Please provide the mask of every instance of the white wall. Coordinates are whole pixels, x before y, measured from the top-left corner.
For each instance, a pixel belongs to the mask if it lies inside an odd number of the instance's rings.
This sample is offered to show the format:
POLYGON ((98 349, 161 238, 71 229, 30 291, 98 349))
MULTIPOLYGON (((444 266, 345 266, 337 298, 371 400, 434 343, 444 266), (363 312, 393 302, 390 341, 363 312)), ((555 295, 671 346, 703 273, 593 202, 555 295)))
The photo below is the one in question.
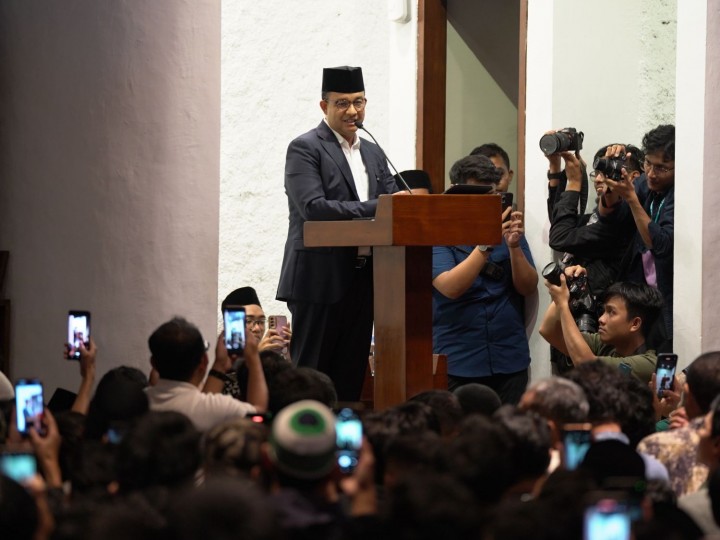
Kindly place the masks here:
MULTIPOLYGON (((589 159, 600 146, 612 142, 631 142, 640 146, 643 134, 659 124, 675 122, 675 72, 677 19, 675 0, 656 0, 652 2, 613 0, 597 0, 581 2, 570 0, 533 0, 528 7, 527 101, 526 118, 526 231, 539 271, 551 260, 548 238, 546 160, 537 147, 541 133, 550 128, 574 127, 585 132, 584 156, 589 159), (552 54, 548 54, 548 44, 552 43, 552 54)), ((536 325, 531 341, 534 378, 549 374, 549 347, 538 334, 536 325)), ((694 78, 685 85, 686 92, 699 81, 698 71, 705 69, 702 57, 685 54, 681 56, 679 46, 677 56, 687 60, 682 64, 694 78)), ((700 313, 696 286, 688 284, 693 290, 685 309, 689 312, 700 313)), ((540 320, 550 300, 541 284, 538 314, 540 320)), ((701 215, 699 203, 684 207, 696 216, 701 215)), ((678 98, 678 102, 692 101, 699 97, 688 94, 678 98)), ((684 336, 679 336, 676 329, 676 340, 683 343, 684 336)), ((687 338, 697 345, 697 336, 687 338)), ((699 7, 686 5, 687 12, 699 7)), ((680 65, 676 76, 680 87, 680 65)), ((698 178, 692 173, 685 178, 698 178)), ((681 193, 677 201, 684 202, 681 193)), ((689 39, 685 34, 677 38, 689 39)))
MULTIPOLYGON (((484 143, 495 142, 508 152, 513 170, 517 167, 517 109, 459 35, 452 25, 447 23, 447 67, 445 164, 446 184, 450 185, 447 174, 455 161, 469 154, 472 149, 484 143)), ((516 182, 512 183, 510 191, 516 192, 516 182)))
POLYGON ((235 288, 246 285, 255 286, 266 313, 288 313, 285 304, 274 301, 287 231, 287 200, 283 188, 285 153, 290 140, 318 125, 323 117, 319 106, 323 66, 353 65, 362 66, 368 100, 365 124, 400 170, 415 168, 417 12, 415 1, 408 2, 412 10, 411 21, 403 25, 388 19, 388 2, 381 0, 358 0, 340 3, 332 0, 309 0, 302 2, 268 0, 261 2, 224 2, 222 9, 222 113, 219 300, 235 288))
POLYGON ((0 3, 0 62, 3 72, 0 101, 0 179, 0 247, 11 250, 6 296, 12 300, 12 376, 38 376, 46 382, 48 398, 56 385, 75 390, 79 380, 77 364, 62 359, 68 309, 90 309, 93 317, 93 334, 99 348, 98 363, 100 374, 113 365, 126 364, 149 370, 147 339, 152 330, 175 314, 186 315, 212 340, 216 327, 219 173, 219 1, 161 2, 98 0, 55 3, 9 0, 0 3))

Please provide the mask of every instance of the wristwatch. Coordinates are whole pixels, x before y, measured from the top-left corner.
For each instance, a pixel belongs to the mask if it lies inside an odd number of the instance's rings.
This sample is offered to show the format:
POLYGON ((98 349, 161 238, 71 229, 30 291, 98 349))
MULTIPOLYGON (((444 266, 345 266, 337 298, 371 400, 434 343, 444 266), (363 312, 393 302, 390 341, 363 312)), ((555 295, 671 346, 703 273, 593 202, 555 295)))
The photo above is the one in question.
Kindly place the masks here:
POLYGON ((553 180, 553 179, 557 180, 561 180, 563 178, 563 174, 562 171, 558 172, 552 173, 548 171, 547 176, 548 180, 553 180))
POLYGON ((211 369, 208 374, 208 375, 223 381, 223 382, 227 382, 231 381, 231 378, 226 374, 214 369, 211 369))
POLYGON ((493 246, 483 245, 477 245, 476 248, 481 252, 492 252, 493 250, 493 246))

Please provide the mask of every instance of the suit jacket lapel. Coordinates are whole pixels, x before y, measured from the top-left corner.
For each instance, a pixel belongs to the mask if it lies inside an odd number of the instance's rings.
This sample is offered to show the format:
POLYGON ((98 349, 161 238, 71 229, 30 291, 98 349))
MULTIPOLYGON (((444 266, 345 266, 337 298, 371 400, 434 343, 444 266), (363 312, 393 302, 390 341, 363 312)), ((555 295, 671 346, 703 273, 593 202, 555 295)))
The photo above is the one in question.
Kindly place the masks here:
POLYGON ((359 200, 355 184, 350 167, 341 147, 337 140, 336 136, 325 122, 323 120, 317 128, 318 135, 322 141, 322 145, 336 164, 341 172, 349 188, 353 194, 356 200, 359 200))

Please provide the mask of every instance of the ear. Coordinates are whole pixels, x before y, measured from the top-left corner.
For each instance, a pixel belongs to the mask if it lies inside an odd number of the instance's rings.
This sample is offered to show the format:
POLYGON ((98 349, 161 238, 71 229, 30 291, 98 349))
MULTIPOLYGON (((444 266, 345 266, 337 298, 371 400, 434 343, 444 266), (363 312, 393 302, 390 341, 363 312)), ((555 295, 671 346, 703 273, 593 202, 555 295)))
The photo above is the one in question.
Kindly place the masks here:
POLYGON ((630 322, 630 331, 633 332, 637 332, 641 331, 642 325, 642 319, 639 317, 634 317, 630 322))
POLYGON ((511 184, 514 176, 514 171, 512 170, 508 170, 508 185, 511 184))
POLYGON ((327 112, 328 104, 326 101, 322 100, 319 103, 320 106, 324 114, 327 115, 327 112))
POLYGON ((201 366, 203 374, 207 369, 207 367, 209 363, 209 358, 207 353, 206 351, 203 355, 200 365, 201 366))

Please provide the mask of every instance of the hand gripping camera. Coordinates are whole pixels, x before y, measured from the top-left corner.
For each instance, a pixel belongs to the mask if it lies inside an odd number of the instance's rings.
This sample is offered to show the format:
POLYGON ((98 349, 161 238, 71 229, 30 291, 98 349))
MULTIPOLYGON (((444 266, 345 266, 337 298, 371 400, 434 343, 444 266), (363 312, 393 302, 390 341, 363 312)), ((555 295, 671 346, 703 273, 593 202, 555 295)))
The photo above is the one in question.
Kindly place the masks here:
MULTIPOLYGON (((600 312, 600 306, 595 297, 591 291, 587 276, 583 275, 576 277, 570 277, 566 276, 566 281, 570 294, 570 299, 569 304, 571 312, 580 331, 586 333, 596 333, 598 330, 598 320, 600 312)), ((563 268, 557 263, 551 262, 543 269, 542 273, 543 277, 551 283, 558 286, 561 285, 560 277, 563 272, 563 268)))
POLYGON ((551 134, 546 134, 541 137, 539 144, 541 149, 546 156, 560 152, 569 151, 581 151, 584 138, 584 133, 578 131, 574 128, 568 127, 551 134))

